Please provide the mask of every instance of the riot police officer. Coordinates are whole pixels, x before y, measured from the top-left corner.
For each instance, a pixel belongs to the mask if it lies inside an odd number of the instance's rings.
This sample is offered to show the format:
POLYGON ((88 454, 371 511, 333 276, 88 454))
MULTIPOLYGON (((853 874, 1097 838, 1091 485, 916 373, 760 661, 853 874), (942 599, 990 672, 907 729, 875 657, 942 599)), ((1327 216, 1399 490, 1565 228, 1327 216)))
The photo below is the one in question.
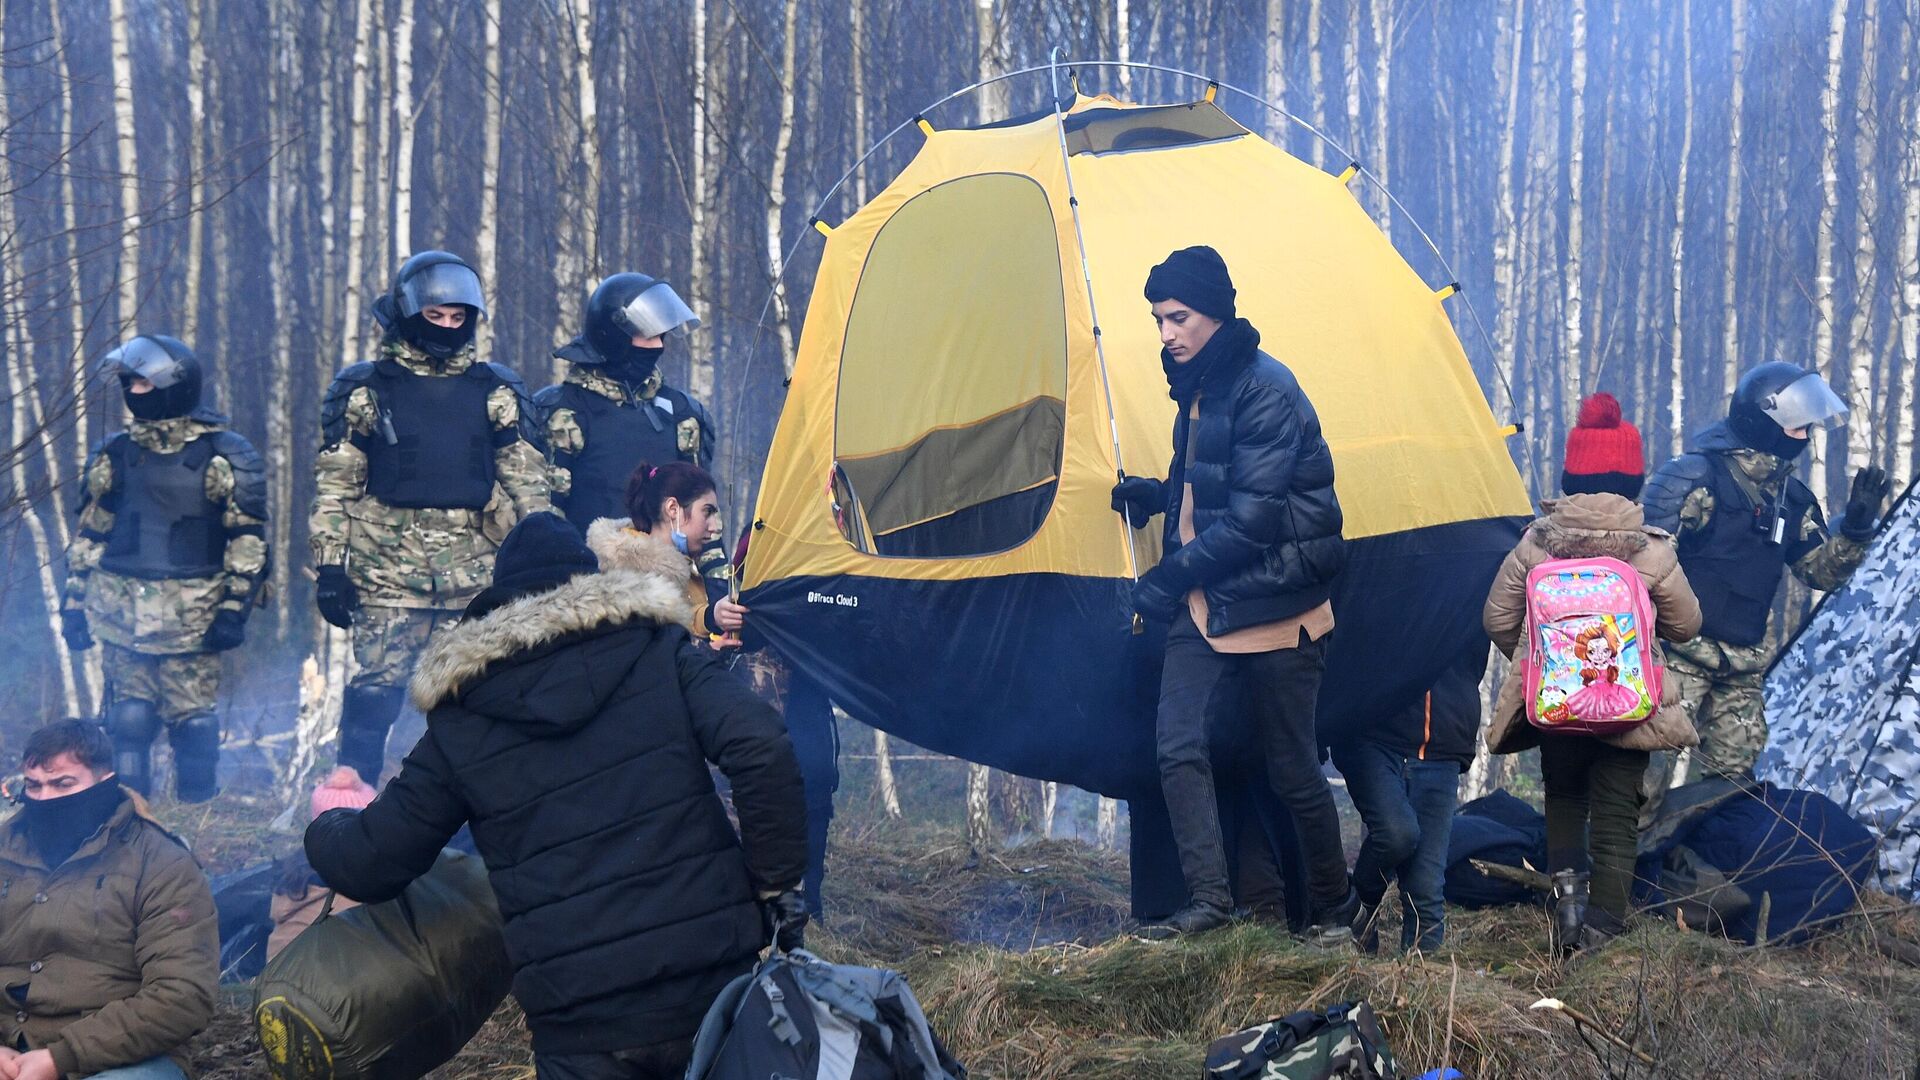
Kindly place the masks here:
POLYGON ((717 434, 706 408, 682 391, 664 384, 658 365, 669 333, 698 328, 701 322, 666 281, 628 272, 611 275, 597 286, 588 300, 582 333, 553 353, 570 364, 563 382, 538 392, 550 460, 554 503, 583 533, 596 519, 625 517, 627 480, 637 463, 680 460, 710 469, 717 434))
MULTIPOLYGON (((1892 486, 1884 469, 1865 467, 1854 476, 1836 534, 1831 534, 1811 491, 1792 473, 1814 426, 1843 421, 1847 407, 1818 374, 1787 362, 1769 362, 1749 370, 1739 381, 1726 418, 1696 436, 1688 452, 1662 465, 1648 481, 1642 498, 1647 524, 1676 535, 1680 562, 1703 610, 1702 633, 1690 642, 1666 644, 1666 678, 1679 683, 1682 701, 1700 734, 1692 775, 1749 774, 1767 739, 1762 682, 1779 644, 1768 623, 1784 570, 1815 590, 1829 591, 1843 584, 1862 560, 1892 486)), ((1652 817, 1675 767, 1669 755, 1658 755, 1649 771, 1648 801, 1642 820, 1652 817)))
POLYGON ((353 365, 337 375, 322 404, 322 448, 316 461, 317 489, 310 522, 311 548, 317 569, 316 606, 329 624, 348 629, 358 670, 348 683, 342 709, 339 760, 376 785, 384 764, 386 737, 400 709, 413 660, 435 628, 453 620, 489 581, 497 547, 520 517, 551 508, 535 413, 520 380, 509 368, 479 359, 473 342, 478 320, 488 314, 477 275, 460 257, 443 251, 424 251, 407 259, 372 311, 383 331, 378 360, 353 365))
POLYGON ((269 562, 266 468, 251 443, 227 427, 228 417, 202 405, 203 366, 189 347, 173 337, 143 334, 111 352, 100 367, 118 380, 132 422, 96 449, 86 467, 78 533, 70 552, 61 630, 70 648, 89 649, 96 632, 102 644, 107 691, 106 725, 112 737, 119 780, 145 794, 152 792, 151 742, 164 726, 174 753, 176 797, 201 802, 214 796, 221 731, 216 709, 221 673, 220 654, 243 644, 248 616, 258 600, 269 562))

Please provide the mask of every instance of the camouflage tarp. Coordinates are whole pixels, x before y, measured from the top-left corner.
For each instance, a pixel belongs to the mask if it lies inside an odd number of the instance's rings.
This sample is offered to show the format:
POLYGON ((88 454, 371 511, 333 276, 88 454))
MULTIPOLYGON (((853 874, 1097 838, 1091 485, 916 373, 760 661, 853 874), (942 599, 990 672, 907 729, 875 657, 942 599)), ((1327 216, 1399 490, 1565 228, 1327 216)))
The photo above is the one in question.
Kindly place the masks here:
POLYGON ((1839 803, 1880 838, 1879 879, 1887 891, 1920 901, 1920 724, 1920 603, 1920 501, 1910 486, 1849 583, 1827 597, 1770 671, 1765 689, 1771 740, 1756 764, 1756 776, 1782 787, 1817 791, 1839 803))

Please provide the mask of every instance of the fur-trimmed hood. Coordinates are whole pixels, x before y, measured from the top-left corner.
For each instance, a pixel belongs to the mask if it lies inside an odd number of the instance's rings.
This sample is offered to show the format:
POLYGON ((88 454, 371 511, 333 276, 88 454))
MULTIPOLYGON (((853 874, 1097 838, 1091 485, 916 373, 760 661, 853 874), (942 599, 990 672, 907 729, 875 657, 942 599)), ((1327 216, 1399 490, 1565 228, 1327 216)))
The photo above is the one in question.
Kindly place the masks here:
POLYGON ((1646 526, 1642 509, 1638 504, 1622 496, 1602 493, 1569 496, 1543 503, 1545 514, 1530 525, 1532 540, 1554 558, 1584 558, 1607 557, 1627 562, 1646 549, 1653 538, 1668 536, 1663 531, 1646 526))
MULTIPOLYGON (((560 586, 515 599, 480 617, 458 623, 436 635, 421 656, 410 685, 410 700, 424 712, 456 696, 466 695, 520 664, 542 662, 552 654, 544 647, 570 635, 642 620, 659 626, 687 624, 692 617, 684 590, 662 576, 617 568, 594 574, 580 574, 560 586)), ((613 687, 603 679, 595 679, 596 686, 607 692, 613 687)), ((481 710, 505 719, 514 718, 489 709, 481 710)))
POLYGON ((627 570, 659 577, 683 587, 687 581, 700 579, 693 559, 647 533, 633 530, 630 518, 600 518, 588 527, 585 538, 587 546, 594 552, 604 570, 627 570))

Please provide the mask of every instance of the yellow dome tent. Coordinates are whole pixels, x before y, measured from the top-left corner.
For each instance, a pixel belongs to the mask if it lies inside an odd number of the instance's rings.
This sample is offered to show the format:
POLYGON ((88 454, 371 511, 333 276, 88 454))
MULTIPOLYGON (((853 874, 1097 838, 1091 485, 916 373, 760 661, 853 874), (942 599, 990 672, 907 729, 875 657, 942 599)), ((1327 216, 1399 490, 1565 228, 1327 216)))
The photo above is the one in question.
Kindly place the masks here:
POLYGON ((1131 632, 1130 582, 1158 558, 1159 522, 1130 531, 1108 504, 1117 474, 1167 475, 1174 417, 1143 285, 1149 269, 1174 249, 1207 243, 1221 252, 1264 349, 1291 368, 1316 406, 1335 459, 1351 561, 1335 599, 1338 622, 1321 727, 1359 721, 1418 694, 1478 631, 1479 604, 1530 503, 1446 313, 1445 300, 1405 263, 1339 178, 1294 158, 1237 123, 1210 100, 1157 107, 1079 96, 1069 110, 977 129, 924 130, 925 145, 892 183, 828 233, 791 380, 758 496, 743 584, 753 624, 855 716, 919 744, 999 767, 1125 797, 1153 796, 1154 637, 1131 632))

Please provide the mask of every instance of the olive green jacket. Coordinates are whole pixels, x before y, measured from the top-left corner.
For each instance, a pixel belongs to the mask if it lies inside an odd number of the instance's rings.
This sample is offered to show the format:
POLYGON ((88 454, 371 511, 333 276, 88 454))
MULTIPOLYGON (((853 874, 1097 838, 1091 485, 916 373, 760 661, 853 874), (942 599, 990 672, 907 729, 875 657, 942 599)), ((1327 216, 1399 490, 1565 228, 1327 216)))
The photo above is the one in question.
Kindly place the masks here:
POLYGON ((186 1043, 211 1021, 219 975, 217 918, 208 880, 182 843, 146 816, 138 798, 130 794, 109 821, 57 868, 48 869, 17 815, 0 823, 0 1038, 9 1046, 49 1050, 63 1077, 81 1076, 167 1054, 188 1071, 186 1043))

